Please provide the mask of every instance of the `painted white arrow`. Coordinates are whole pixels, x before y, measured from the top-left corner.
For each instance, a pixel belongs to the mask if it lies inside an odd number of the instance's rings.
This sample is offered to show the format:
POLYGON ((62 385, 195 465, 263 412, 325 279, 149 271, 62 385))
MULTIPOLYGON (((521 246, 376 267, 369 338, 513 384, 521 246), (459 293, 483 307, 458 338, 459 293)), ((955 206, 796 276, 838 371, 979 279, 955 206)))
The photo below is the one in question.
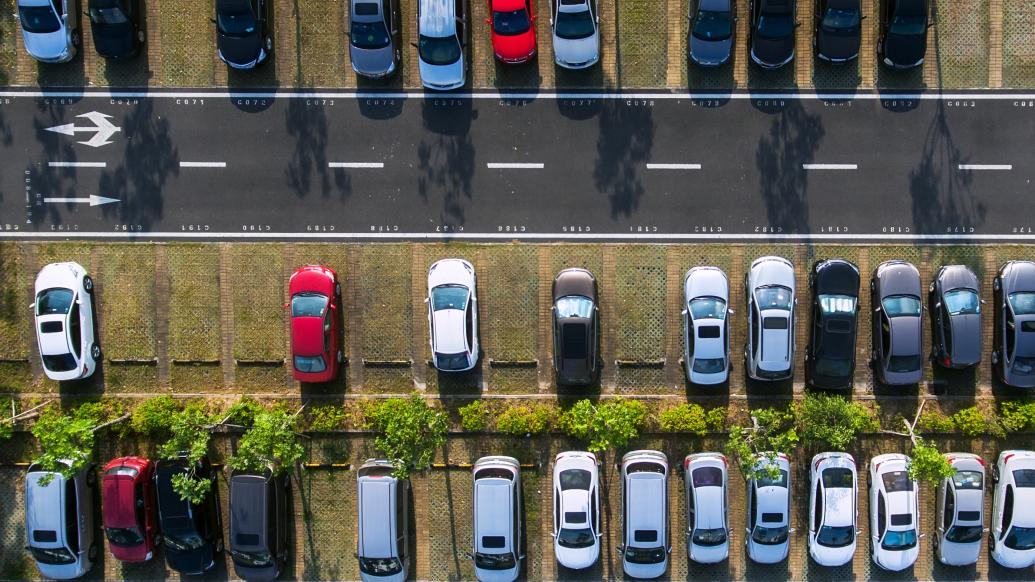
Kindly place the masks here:
POLYGON ((95 195, 91 195, 87 198, 61 197, 45 197, 43 202, 50 203, 89 203, 90 207, 111 203, 120 202, 119 199, 104 197, 95 195))
POLYGON ((45 128, 45 130, 70 136, 74 136, 76 132, 95 132, 95 134, 91 139, 84 141, 79 141, 78 143, 96 148, 111 143, 110 138, 115 133, 121 131, 121 128, 113 124, 108 120, 111 116, 95 111, 82 114, 76 117, 86 118, 94 123, 94 127, 78 127, 73 123, 66 124, 45 128))

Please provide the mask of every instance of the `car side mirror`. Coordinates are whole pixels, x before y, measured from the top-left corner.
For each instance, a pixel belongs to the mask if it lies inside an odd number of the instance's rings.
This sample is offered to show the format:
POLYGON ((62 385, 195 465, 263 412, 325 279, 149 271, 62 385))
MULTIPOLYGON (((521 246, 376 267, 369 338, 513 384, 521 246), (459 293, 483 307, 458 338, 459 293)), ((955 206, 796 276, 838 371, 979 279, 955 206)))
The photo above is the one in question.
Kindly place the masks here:
POLYGON ((934 24, 936 23, 932 22, 927 25, 928 30, 930 28, 932 28, 936 25, 934 24))
POLYGON ((874 310, 875 313, 879 313, 881 311, 881 307, 876 307, 874 310))
POLYGON ((557 535, 553 532, 550 532, 550 536, 555 538, 556 536, 557 535))
POLYGON ((486 24, 491 24, 491 20, 490 18, 486 18, 485 21, 486 24))
MULTIPOLYGON (((415 48, 419 48, 418 44, 415 42, 411 42, 410 44, 415 48)), ((425 299, 425 302, 427 302, 427 299, 425 299)))
POLYGON ((791 534, 793 534, 797 532, 796 528, 791 528, 787 531, 791 534))
POLYGON ((289 308, 289 303, 285 302, 283 305, 283 306, 285 309, 289 308))
POLYGON ((920 540, 921 539, 925 538, 927 534, 925 533, 923 533, 919 535, 920 540))
POLYGON ((523 560, 526 559, 526 555, 522 554, 523 555, 519 555, 519 559, 523 560))
POLYGON ((979 300, 981 304, 985 304, 987 303, 986 300, 982 299, 979 300))
POLYGON ((795 28, 797 28, 801 26, 803 24, 800 22, 795 22, 795 28))
POLYGON ((729 309, 727 310, 729 315, 735 315, 735 310, 731 309, 729 309))
POLYGON ((620 554, 624 554, 625 547, 623 545, 619 545, 617 546, 616 547, 616 551, 620 554))
POLYGON ((597 538, 601 538, 602 537, 602 533, 598 532, 596 535, 597 538))
POLYGON ((681 315, 686 316, 688 313, 689 312, 685 309, 684 308, 681 312, 681 315))
MULTIPOLYGON (((428 303, 429 301, 429 300, 426 296, 423 301, 424 303, 428 303)), ((413 44, 416 48, 416 43, 410 43, 413 44)))
POLYGON ((36 303, 34 302, 29 304, 30 309, 35 309, 36 307, 36 303))
POLYGON ((855 533, 857 535, 861 535, 862 531, 861 529, 857 529, 855 533))
POLYGON ((988 528, 984 528, 983 531, 983 533, 989 533, 990 529, 988 528))
POLYGON ((936 302, 934 306, 935 309, 940 309, 941 307, 941 302, 936 302))
POLYGON ((750 528, 745 527, 745 532, 746 534, 750 534, 751 532, 750 528))

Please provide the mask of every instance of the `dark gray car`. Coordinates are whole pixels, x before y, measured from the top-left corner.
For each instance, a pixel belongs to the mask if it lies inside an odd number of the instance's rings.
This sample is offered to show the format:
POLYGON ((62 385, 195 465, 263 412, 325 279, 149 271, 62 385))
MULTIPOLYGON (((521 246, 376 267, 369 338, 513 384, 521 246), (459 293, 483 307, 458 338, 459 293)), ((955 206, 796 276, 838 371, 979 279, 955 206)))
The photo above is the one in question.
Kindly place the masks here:
POLYGON ((995 321, 991 359, 997 377, 1005 384, 1020 388, 1035 388, 1035 261, 1009 261, 1002 267, 993 282, 995 321))
POLYGON ((287 475, 277 476, 269 469, 259 472, 234 471, 230 479, 230 548, 236 574, 243 579, 250 581, 271 581, 279 577, 287 558, 287 532, 289 527, 293 527, 288 515, 286 491, 289 485, 287 475))
POLYGON ((932 324, 932 338, 931 357, 934 362, 946 368, 962 369, 976 365, 981 362, 982 347, 981 306, 983 302, 979 297, 980 286, 977 277, 969 268, 963 265, 948 265, 940 268, 929 288, 929 302, 932 324))
POLYGON ((688 45, 691 60, 702 67, 720 66, 729 60, 734 42, 735 22, 735 5, 729 0, 697 0, 697 12, 691 12, 688 34, 688 45))
POLYGON ((898 259, 882 263, 875 271, 870 283, 872 312, 872 341, 871 362, 881 382, 890 385, 905 385, 918 383, 923 377, 922 350, 922 319, 921 284, 919 272, 912 264, 898 259))
POLYGON ((373 79, 385 78, 395 73, 401 54, 398 45, 399 17, 397 0, 352 0, 350 8, 350 42, 349 49, 352 66, 357 75, 373 79))
POLYGON ((558 382, 562 384, 591 384, 596 378, 598 367, 598 310, 595 278, 588 270, 577 268, 561 270, 553 282, 554 363, 558 382))

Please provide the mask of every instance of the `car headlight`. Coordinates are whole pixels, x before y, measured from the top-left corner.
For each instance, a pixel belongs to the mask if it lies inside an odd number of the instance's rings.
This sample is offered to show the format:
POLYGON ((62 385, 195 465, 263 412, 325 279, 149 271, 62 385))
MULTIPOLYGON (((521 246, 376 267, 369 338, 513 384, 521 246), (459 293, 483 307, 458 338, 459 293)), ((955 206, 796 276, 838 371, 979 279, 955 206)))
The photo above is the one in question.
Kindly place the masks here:
POLYGON ((894 66, 894 64, 892 60, 890 58, 886 57, 884 59, 884 64, 888 65, 889 66, 894 66))

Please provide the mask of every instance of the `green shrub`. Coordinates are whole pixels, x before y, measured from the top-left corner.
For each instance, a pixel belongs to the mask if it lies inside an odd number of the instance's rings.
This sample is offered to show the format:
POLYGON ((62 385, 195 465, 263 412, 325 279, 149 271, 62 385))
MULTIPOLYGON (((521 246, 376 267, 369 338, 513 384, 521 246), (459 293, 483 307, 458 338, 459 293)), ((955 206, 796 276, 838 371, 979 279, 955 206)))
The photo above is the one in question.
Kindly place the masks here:
POLYGON ((727 413, 727 409, 724 407, 715 407, 708 411, 706 417, 706 422, 708 429, 714 432, 719 432, 726 429, 727 413))
POLYGON ((445 436, 448 430, 448 419, 446 414, 433 408, 418 393, 412 393, 409 398, 392 398, 379 402, 368 409, 368 425, 378 433, 373 444, 394 464, 393 474, 399 478, 406 478, 414 470, 424 470, 429 467, 437 449, 445 444, 445 436))
POLYGON ((790 454, 797 445, 799 439, 794 426, 794 416, 793 411, 770 408, 751 410, 752 424, 745 427, 737 426, 731 427, 725 453, 737 462, 744 478, 759 479, 774 479, 779 477, 779 469, 775 462, 778 453, 790 454), (768 462, 759 464, 756 459, 759 454, 764 455, 768 462))
POLYGON ((130 428, 138 434, 149 437, 164 436, 169 435, 175 415, 183 408, 168 394, 149 398, 137 406, 132 412, 130 423, 130 428))
POLYGON ((825 449, 843 451, 852 443, 861 432, 872 432, 879 429, 879 423, 875 414, 860 404, 835 395, 808 392, 797 408, 797 422, 802 440, 807 443, 825 449))
POLYGON ((261 410, 253 419, 253 423, 241 437, 233 454, 228 461, 229 468, 236 470, 254 472, 261 471, 270 465, 275 475, 293 475, 294 466, 304 457, 304 448, 299 441, 300 437, 296 431, 296 418, 282 409, 261 410))
POLYGON ((957 427, 953 419, 936 410, 928 409, 922 413, 917 422, 916 429, 921 433, 944 433, 951 432, 957 427))
POLYGON ((955 425, 964 435, 971 436, 977 436, 982 435, 988 432, 989 424, 984 416, 976 407, 972 406, 958 411, 952 415, 952 421, 955 425))
POLYGON ((642 402, 620 398, 616 398, 597 406, 588 400, 580 400, 562 415, 559 423, 562 430, 568 435, 580 440, 587 441, 587 449, 593 453, 616 449, 625 446, 629 441, 637 436, 646 418, 647 408, 642 402))
POLYGON ((1007 401, 1000 404, 1001 423, 1006 431, 1010 432, 1031 431, 1035 431, 1035 402, 1007 401))
POLYGON ((325 405, 314 407, 309 409, 308 413, 309 425, 309 430, 317 432, 326 432, 344 429, 346 425, 347 413, 343 407, 334 405, 325 405))
POLYGON ((929 445, 922 439, 917 439, 912 451, 911 457, 907 468, 910 479, 937 485, 942 479, 956 474, 945 456, 939 451, 935 445, 929 445))
POLYGON ((543 403, 537 403, 530 405, 516 405, 507 407, 496 417, 496 428, 501 432, 517 436, 524 435, 535 435, 543 433, 551 429, 554 423, 556 415, 553 408, 543 403))
POLYGON ((664 432, 690 433, 699 436, 705 435, 709 428, 706 415, 703 408, 696 404, 683 403, 663 410, 659 416, 659 422, 660 430, 664 432))
POLYGON ((226 419, 226 423, 245 427, 249 427, 253 424, 257 415, 266 410, 261 404, 248 396, 244 396, 228 408, 223 414, 226 419))
POLYGON ((459 408, 459 412, 461 419, 461 427, 466 431, 470 431, 474 432, 487 430, 490 412, 485 404, 482 400, 475 400, 464 406, 459 408))

